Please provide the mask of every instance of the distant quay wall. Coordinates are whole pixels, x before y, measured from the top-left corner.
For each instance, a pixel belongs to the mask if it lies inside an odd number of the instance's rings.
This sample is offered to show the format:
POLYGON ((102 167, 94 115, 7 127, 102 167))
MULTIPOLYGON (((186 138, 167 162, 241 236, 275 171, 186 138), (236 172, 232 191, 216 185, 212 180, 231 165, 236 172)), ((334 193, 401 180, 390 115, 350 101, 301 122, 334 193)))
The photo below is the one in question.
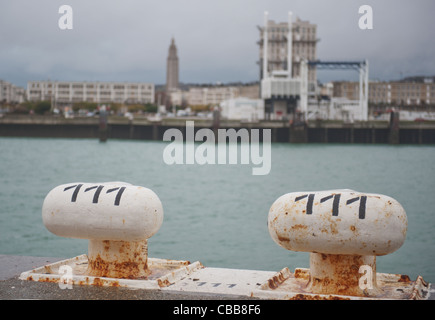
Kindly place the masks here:
MULTIPOLYGON (((394 127, 387 121, 375 121, 348 123, 337 121, 313 121, 303 124, 292 125, 287 121, 274 121, 244 122, 233 120, 226 120, 220 119, 218 128, 223 129, 271 129, 271 136, 272 142, 290 143, 352 143, 375 144, 435 144, 435 122, 431 121, 414 122, 408 121, 400 121, 394 127)), ((66 118, 59 116, 12 115, 4 115, 0 120, 0 137, 39 137, 62 138, 93 138, 98 139, 100 134, 98 117, 86 117, 66 118)), ((107 139, 158 140, 162 141, 164 132, 171 128, 176 128, 185 133, 186 121, 190 120, 194 121, 195 131, 203 128, 218 129, 212 119, 196 118, 165 118, 159 121, 152 121, 146 118, 135 118, 131 120, 125 117, 110 116, 107 123, 107 139)))

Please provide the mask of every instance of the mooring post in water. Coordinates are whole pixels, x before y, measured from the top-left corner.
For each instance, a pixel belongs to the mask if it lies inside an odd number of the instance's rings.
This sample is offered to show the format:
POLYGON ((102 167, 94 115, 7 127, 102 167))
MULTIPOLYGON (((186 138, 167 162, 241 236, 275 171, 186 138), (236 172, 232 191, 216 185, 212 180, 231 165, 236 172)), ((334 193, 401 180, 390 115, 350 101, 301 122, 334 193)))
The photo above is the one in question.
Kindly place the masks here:
POLYGON ((268 219, 268 226, 270 234, 273 240, 282 247, 288 250, 310 252, 310 262, 309 277, 306 287, 312 294, 333 294, 355 296, 375 296, 381 293, 376 281, 376 256, 389 254, 401 247, 405 240, 407 228, 407 216, 402 206, 394 199, 384 195, 362 193, 346 189, 314 192, 298 192, 286 194, 277 199, 270 208, 268 219))
POLYGON ((121 278, 134 278, 145 277, 150 273, 147 263, 147 240, 157 232, 163 222, 163 207, 158 197, 152 190, 139 186, 134 186, 127 183, 113 182, 106 183, 73 183, 58 186, 50 191, 43 202, 42 215, 44 224, 49 231, 59 236, 71 238, 89 239, 88 252, 88 264, 87 275, 98 277, 121 278))
POLYGON ((155 124, 155 122, 152 126, 152 140, 156 141, 159 140, 159 124, 155 124))
POLYGON ((293 115, 293 119, 290 124, 289 133, 289 142, 292 143, 307 143, 308 141, 308 128, 306 120, 303 113, 299 113, 294 112, 293 115))
POLYGON ((213 131, 215 136, 218 136, 218 130, 220 127, 220 111, 219 107, 215 106, 213 110, 213 131))
POLYGON ((400 121, 399 112, 394 110, 392 110, 390 115, 389 132, 389 143, 392 144, 399 144, 400 142, 400 121))
POLYGON ((107 135, 108 137, 107 130, 108 132, 107 125, 107 113, 105 105, 104 105, 100 107, 99 114, 99 140, 100 142, 104 142, 107 141, 107 135))

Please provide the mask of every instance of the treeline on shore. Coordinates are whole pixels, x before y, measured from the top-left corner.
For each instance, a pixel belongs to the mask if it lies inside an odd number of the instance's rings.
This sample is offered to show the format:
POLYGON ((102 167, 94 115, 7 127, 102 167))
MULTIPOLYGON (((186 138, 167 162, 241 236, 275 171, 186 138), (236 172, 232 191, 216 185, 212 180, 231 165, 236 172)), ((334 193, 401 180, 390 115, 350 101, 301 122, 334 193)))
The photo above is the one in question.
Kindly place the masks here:
MULTIPOLYGON (((158 109, 157 105, 151 103, 143 104, 129 104, 127 105, 113 102, 101 104, 90 102, 77 102, 72 104, 72 107, 65 109, 75 113, 84 112, 97 112, 101 106, 105 105, 107 109, 114 113, 123 112, 128 112, 135 113, 139 112, 150 113, 156 113, 158 109)), ((20 104, 8 105, 3 105, 2 109, 4 113, 23 114, 37 114, 42 115, 54 112, 60 112, 60 110, 54 106, 52 107, 51 101, 27 101, 20 104)), ((63 110, 65 108, 59 108, 63 110)))

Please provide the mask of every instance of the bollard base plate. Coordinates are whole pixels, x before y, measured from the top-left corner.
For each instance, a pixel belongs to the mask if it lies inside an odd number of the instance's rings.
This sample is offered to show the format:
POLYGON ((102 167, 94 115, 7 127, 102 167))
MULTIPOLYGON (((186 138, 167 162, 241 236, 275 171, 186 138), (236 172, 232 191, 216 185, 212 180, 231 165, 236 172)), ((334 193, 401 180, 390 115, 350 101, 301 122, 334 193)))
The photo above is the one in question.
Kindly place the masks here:
POLYGON ((127 279, 98 277, 92 276, 87 274, 88 266, 88 258, 86 254, 49 264, 32 270, 21 273, 19 279, 24 280, 59 283, 65 285, 88 285, 101 286, 124 287, 139 289, 157 289, 166 287, 170 285, 194 271, 203 267, 199 261, 192 263, 188 261, 148 258, 148 266, 150 273, 147 277, 143 277, 136 279, 127 279))
POLYGON ((254 294, 255 297, 266 299, 293 300, 426 300, 430 294, 430 284, 426 283, 420 275, 414 282, 406 275, 379 273, 376 274, 377 284, 377 290, 372 292, 370 289, 365 289, 366 296, 356 296, 333 294, 321 294, 309 292, 310 269, 302 268, 296 268, 293 274, 288 268, 284 268, 264 282, 254 294))
POLYGON ((430 295, 430 284, 426 283, 420 275, 412 282, 407 275, 376 273, 377 285, 376 295, 368 289, 368 296, 356 296, 333 294, 321 294, 309 292, 310 269, 298 268, 292 273, 287 267, 278 272, 270 271, 246 270, 204 267, 199 261, 194 262, 162 259, 148 258, 148 266, 151 272, 147 277, 138 279, 126 279, 99 277, 94 277, 86 274, 88 265, 88 256, 84 254, 73 258, 60 261, 21 273, 19 279, 24 280, 59 283, 59 286, 74 285, 86 286, 123 287, 134 289, 157 290, 176 292, 180 293, 187 292, 231 296, 243 296, 255 299, 280 300, 428 300, 430 295), (69 274, 65 270, 70 270, 69 274))

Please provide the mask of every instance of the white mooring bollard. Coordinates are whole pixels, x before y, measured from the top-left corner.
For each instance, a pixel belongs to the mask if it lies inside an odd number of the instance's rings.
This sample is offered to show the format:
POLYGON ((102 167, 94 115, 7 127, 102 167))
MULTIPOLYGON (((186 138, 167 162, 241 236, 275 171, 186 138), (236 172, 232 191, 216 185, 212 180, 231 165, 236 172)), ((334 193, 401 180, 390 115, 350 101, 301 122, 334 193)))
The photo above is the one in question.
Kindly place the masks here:
POLYGON ((111 286, 150 290, 166 290, 182 294, 186 292, 232 295, 264 299, 317 300, 346 300, 377 299, 424 300, 430 298, 430 285, 420 276, 413 282, 407 275, 376 272, 376 256, 389 254, 400 248, 405 241, 407 229, 407 217, 405 211, 397 201, 385 195, 361 193, 353 190, 337 190, 289 193, 278 198, 270 208, 268 216, 268 229, 273 240, 287 250, 310 252, 310 268, 295 268, 292 273, 287 266, 278 271, 242 270, 222 268, 205 267, 198 261, 149 258, 147 251, 147 240, 157 232, 163 221, 163 207, 157 195, 149 189, 120 182, 102 183, 72 183, 58 186, 49 192, 44 201, 42 211, 43 221, 48 230, 59 236, 89 239, 88 253, 23 272, 18 277, 22 280, 59 283, 61 289, 78 285, 111 286))
POLYGON ((148 188, 117 182, 108 183, 73 183, 57 186, 49 192, 44 201, 42 211, 43 223, 50 232, 62 237, 89 239, 88 254, 88 274, 97 277, 124 278, 135 278, 146 277, 149 273, 147 262, 147 240, 157 232, 162 224, 163 218, 163 207, 157 195, 148 188))
POLYGON ((395 199, 384 195, 360 193, 352 190, 329 190, 331 191, 299 192, 286 194, 277 199, 270 208, 268 219, 268 226, 271 237, 278 244, 288 250, 310 252, 310 261, 309 282, 307 286, 310 292, 318 294, 334 294, 360 296, 376 295, 380 294, 376 281, 376 256, 389 254, 401 247, 405 240, 407 228, 407 217, 404 209, 395 199), (365 279, 364 285, 361 285, 362 270, 370 273, 365 279))

